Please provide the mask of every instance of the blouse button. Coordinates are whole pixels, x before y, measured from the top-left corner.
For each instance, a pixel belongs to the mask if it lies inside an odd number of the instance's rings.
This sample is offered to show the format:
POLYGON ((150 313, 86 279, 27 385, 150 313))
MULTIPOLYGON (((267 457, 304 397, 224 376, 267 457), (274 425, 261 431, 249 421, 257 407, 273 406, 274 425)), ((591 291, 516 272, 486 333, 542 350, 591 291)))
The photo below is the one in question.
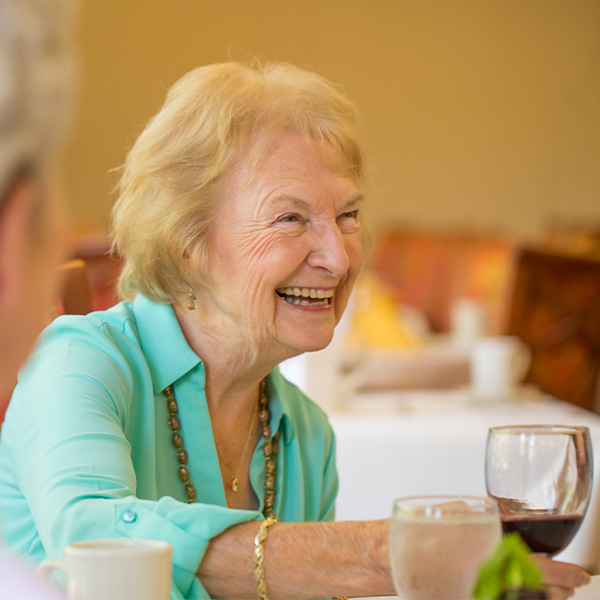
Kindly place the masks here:
POLYGON ((131 523, 135 521, 137 517, 136 513, 132 511, 125 511, 122 516, 122 520, 127 523, 131 523))

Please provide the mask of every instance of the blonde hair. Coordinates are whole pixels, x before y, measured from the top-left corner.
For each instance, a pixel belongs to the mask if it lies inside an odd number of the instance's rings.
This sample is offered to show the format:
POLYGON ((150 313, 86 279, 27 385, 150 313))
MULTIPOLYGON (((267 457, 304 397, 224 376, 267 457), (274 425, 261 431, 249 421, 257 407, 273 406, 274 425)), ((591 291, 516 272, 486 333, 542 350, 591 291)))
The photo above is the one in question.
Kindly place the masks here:
POLYGON ((13 181, 19 177, 39 174, 47 163, 54 158, 67 133, 72 110, 76 72, 76 57, 73 38, 74 24, 80 6, 73 0, 0 0, 0 201, 13 181))
POLYGON ((357 115, 354 105, 331 83, 315 73, 285 63, 247 64, 228 62, 201 67, 191 71, 172 86, 161 110, 151 119, 127 156, 119 186, 119 195, 112 212, 112 230, 113 248, 125 262, 118 286, 122 296, 130 300, 138 292, 157 302, 169 303, 185 284, 187 276, 182 265, 186 249, 199 265, 206 265, 206 246, 216 208, 233 165, 242 150, 244 159, 257 160, 262 143, 277 132, 286 131, 302 134, 321 161, 327 161, 327 154, 317 152, 322 141, 336 150, 339 164, 329 166, 343 169, 357 181, 363 176, 363 157, 357 133, 357 115))

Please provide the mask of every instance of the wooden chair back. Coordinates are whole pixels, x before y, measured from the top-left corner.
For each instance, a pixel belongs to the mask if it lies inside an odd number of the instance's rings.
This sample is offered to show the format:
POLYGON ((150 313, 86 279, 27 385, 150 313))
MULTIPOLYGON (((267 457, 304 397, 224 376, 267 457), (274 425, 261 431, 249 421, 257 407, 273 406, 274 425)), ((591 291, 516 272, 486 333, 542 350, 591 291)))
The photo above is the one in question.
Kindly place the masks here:
POLYGON ((120 301, 117 289, 117 283, 122 267, 122 262, 119 257, 111 252, 111 245, 106 232, 89 232, 81 231, 75 235, 72 257, 85 261, 91 289, 93 304, 93 310, 105 310, 120 301))
POLYGON ((86 314, 93 309, 92 294, 86 263, 80 259, 73 259, 61 265, 58 270, 58 277, 59 277, 57 297, 49 309, 49 322, 61 314, 77 314, 81 315, 86 314))
POLYGON ((535 385, 544 392, 589 410, 600 412, 600 255, 596 253, 584 255, 542 248, 528 247, 517 251, 512 298, 508 312, 507 333, 518 336, 530 346, 532 357, 530 368, 525 381, 535 385))

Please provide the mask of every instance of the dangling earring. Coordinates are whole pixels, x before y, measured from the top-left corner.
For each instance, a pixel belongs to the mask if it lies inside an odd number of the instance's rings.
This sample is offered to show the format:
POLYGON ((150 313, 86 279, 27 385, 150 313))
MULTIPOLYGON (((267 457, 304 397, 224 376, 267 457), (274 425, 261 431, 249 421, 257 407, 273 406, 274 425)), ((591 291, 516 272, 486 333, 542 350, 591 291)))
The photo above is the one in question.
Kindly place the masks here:
POLYGON ((190 289, 187 300, 188 300, 187 307, 188 310, 195 310, 197 307, 197 301, 196 303, 197 298, 193 290, 193 288, 190 288, 190 289))

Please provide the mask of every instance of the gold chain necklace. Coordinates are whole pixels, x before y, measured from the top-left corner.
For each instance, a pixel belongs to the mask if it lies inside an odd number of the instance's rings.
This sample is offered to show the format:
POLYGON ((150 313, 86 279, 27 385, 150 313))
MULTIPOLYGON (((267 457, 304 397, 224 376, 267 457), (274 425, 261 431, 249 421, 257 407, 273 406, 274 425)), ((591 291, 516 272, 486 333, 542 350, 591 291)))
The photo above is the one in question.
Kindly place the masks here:
POLYGON ((231 490, 237 493, 239 490, 239 482, 238 475, 240 471, 245 458, 249 442, 251 435, 254 430, 254 420, 258 407, 260 399, 260 385, 258 393, 259 396, 257 401, 254 405, 253 411, 251 419, 251 425, 249 428, 244 447, 236 472, 231 482, 231 490))
MULTIPOLYGON (((271 429, 269 425, 270 415, 265 389, 265 381, 261 380, 259 388, 258 417, 259 423, 262 428, 262 435, 264 439, 263 452, 265 459, 265 475, 264 482, 265 496, 263 513, 266 518, 275 517, 274 510, 277 458, 279 447, 280 430, 271 439, 271 429)), ((178 408, 173 385, 169 385, 163 392, 167 399, 169 414, 168 424, 173 431, 172 442, 177 452, 177 458, 180 464, 179 469, 179 475, 184 485, 189 504, 196 501, 196 491, 194 486, 191 482, 190 475, 186 465, 188 461, 188 455, 184 447, 184 442, 180 432, 180 423, 178 415, 178 408)))

